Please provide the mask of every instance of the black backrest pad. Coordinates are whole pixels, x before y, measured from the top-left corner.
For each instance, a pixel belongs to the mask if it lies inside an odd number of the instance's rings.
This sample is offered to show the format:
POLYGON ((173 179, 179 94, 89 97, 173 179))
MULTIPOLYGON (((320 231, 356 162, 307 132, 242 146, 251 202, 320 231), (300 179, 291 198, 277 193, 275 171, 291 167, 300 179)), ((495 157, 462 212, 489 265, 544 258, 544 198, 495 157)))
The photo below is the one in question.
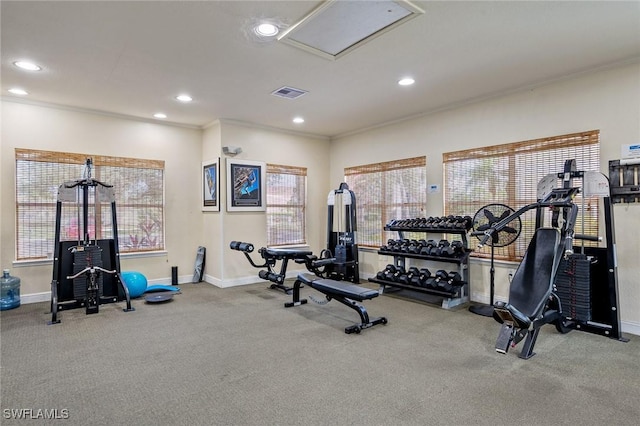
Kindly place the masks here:
POLYGON ((554 276, 557 266, 556 254, 560 239, 560 232, 554 228, 540 228, 535 231, 524 257, 513 277, 510 286, 509 303, 521 312, 530 318, 534 318, 540 314, 552 289, 554 276))
POLYGON ((307 250, 295 249, 273 248, 266 248, 265 251, 269 256, 278 258, 279 259, 287 258, 292 259, 303 259, 307 256, 312 254, 312 251, 307 250))

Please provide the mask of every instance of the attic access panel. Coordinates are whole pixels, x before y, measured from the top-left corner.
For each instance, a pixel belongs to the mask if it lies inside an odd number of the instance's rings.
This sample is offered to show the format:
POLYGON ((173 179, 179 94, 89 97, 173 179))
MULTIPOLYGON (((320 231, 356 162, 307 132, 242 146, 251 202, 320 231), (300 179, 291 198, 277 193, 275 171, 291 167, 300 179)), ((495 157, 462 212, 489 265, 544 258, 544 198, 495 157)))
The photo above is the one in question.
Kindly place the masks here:
POLYGON ((393 1, 347 1, 327 0, 283 33, 278 39, 279 40, 328 59, 337 59, 372 39, 425 12, 407 0, 393 1))

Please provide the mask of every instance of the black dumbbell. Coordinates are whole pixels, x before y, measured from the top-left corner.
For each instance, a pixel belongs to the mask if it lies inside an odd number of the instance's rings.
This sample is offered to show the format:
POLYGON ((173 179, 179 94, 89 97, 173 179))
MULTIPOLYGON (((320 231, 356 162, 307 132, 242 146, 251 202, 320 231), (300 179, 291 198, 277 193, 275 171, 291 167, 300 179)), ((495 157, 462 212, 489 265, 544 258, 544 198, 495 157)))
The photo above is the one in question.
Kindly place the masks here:
POLYGON ((437 247, 433 250, 432 249, 431 254, 437 256, 450 257, 453 253, 453 249, 450 245, 449 241, 444 239, 443 239, 438 242, 438 243, 437 247))
POLYGON ((450 292, 455 292, 456 288, 462 285, 462 281, 461 277, 459 273, 454 271, 447 272, 440 269, 437 274, 436 282, 437 288, 443 291, 450 292))
POLYGON ((464 225, 464 229, 466 229, 468 231, 472 229, 473 225, 473 219, 469 216, 465 216, 463 219, 464 225))
POLYGON ((427 283, 431 278, 431 273, 429 269, 425 268, 420 268, 420 273, 418 277, 418 285, 422 287, 427 287, 427 283))
POLYGON ((437 242, 431 239, 426 242, 426 243, 421 249, 420 254, 423 255, 431 255, 432 250, 437 247, 437 242))
POLYGON ((448 278, 449 273, 445 270, 438 270, 435 275, 435 280, 433 284, 433 287, 438 290, 444 290, 444 286, 448 278))
POLYGON ((461 240, 456 240, 451 242, 451 246, 453 250, 453 252, 452 256, 459 257, 461 257, 464 253, 464 246, 461 240))
POLYGON ((419 278, 420 272, 418 268, 416 267, 410 267, 407 274, 409 282, 408 283, 415 286, 419 286, 419 278))
POLYGON ((396 272, 396 266, 392 264, 388 264, 385 268, 385 269, 381 271, 376 274, 376 278, 380 279, 381 280, 392 281, 393 277, 396 272))
POLYGON ((418 240, 411 240, 408 246, 407 247, 407 252, 410 253, 415 254, 419 254, 422 246, 418 240))
POLYGON ((397 266, 395 272, 391 278, 392 281, 397 282, 403 282, 404 278, 402 277, 406 276, 406 273, 405 268, 401 266, 397 266))
POLYGON ((424 287, 428 289, 437 289, 436 280, 437 280, 436 276, 428 275, 430 276, 426 277, 422 285, 424 287))
POLYGON ((405 272, 404 268, 402 267, 398 267, 399 272, 395 280, 398 283, 407 285, 410 284, 410 277, 409 273, 405 272))

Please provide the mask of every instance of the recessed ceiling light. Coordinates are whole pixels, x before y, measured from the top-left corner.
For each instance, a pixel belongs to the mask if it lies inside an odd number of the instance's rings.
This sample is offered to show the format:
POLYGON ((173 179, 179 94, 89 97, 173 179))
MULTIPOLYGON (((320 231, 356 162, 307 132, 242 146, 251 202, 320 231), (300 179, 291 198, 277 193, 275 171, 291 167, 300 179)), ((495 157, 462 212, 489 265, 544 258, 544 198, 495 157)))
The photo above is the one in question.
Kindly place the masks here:
POLYGON ((294 119, 293 117, 293 122, 297 124, 300 124, 305 122, 304 118, 300 117, 295 117, 294 119))
POLYGON ((269 23, 264 23, 257 25, 254 29, 254 30, 259 36, 266 37, 272 37, 278 34, 279 30, 279 29, 276 25, 269 23))
POLYGON ((408 77, 406 78, 402 78, 402 79, 398 81, 398 84, 402 86, 407 86, 411 85, 415 83, 415 80, 412 78, 408 77))
POLYGON ((30 71, 39 71, 43 68, 36 64, 28 61, 17 61, 12 63, 19 68, 30 71))
POLYGON ((163 119, 167 118, 167 115, 163 113, 156 113, 152 116, 159 119, 163 119))
POLYGON ((22 95, 20 96, 28 95, 28 92, 22 89, 18 88, 12 88, 7 90, 9 91, 9 92, 16 95, 22 95))
POLYGON ((183 94, 176 96, 176 99, 182 102, 190 102, 193 100, 192 97, 186 94, 183 94))

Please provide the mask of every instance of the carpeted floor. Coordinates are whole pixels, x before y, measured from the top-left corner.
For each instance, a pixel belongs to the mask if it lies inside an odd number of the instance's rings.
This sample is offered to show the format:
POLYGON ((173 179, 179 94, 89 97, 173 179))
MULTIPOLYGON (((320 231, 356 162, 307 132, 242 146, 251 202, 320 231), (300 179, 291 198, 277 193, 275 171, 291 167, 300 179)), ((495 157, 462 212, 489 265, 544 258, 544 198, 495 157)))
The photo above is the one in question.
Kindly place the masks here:
MULTIPOLYGON (((107 425, 471 425, 637 425, 640 418, 640 338, 634 336, 626 343, 578 331, 561 336, 551 325, 542 329, 532 360, 518 359, 519 347, 503 356, 493 350, 499 327, 493 319, 474 315, 464 307, 453 310, 386 295, 364 303, 371 316, 386 316, 390 322, 348 336, 343 329, 358 320, 357 313, 334 301, 323 306, 311 303, 286 310, 282 305, 291 298, 262 284, 222 289, 203 283, 181 285, 182 293, 166 304, 148 305, 141 299, 133 300, 134 312, 123 312, 124 303, 102 305, 98 314, 86 316, 83 309, 60 312, 61 324, 47 326, 49 303, 25 305, 0 314, 1 424, 24 424, 26 415, 32 424, 107 425)), ((306 287, 301 293, 321 298, 320 294, 306 287)))

